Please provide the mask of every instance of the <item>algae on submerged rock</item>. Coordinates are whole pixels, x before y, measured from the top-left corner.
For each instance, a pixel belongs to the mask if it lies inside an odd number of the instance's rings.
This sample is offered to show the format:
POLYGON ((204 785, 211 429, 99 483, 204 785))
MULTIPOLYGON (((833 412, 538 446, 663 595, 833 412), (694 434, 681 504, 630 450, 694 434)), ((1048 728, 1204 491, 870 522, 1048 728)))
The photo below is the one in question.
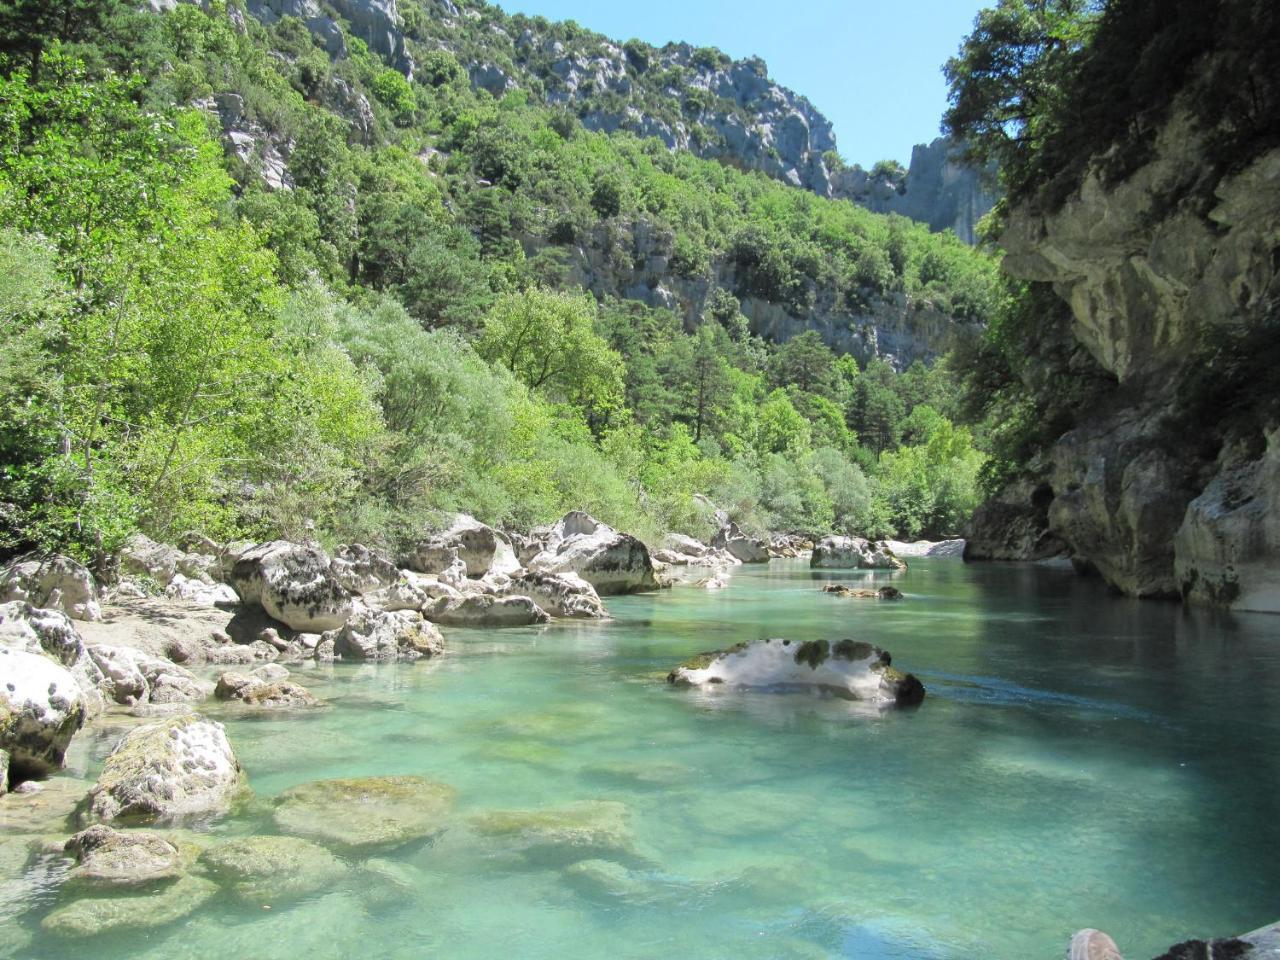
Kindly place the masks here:
POLYGON ((345 850, 389 849, 426 838, 438 832, 457 797, 454 788, 415 775, 315 781, 291 788, 277 797, 273 819, 281 831, 345 850))

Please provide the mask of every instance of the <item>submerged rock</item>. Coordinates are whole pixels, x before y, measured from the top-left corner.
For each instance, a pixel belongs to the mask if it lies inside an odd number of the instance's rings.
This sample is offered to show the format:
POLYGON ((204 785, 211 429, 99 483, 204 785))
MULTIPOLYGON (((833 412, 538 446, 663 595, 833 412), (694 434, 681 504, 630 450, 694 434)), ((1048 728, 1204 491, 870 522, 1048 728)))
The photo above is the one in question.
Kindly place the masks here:
POLYGON ((97 587, 88 569, 76 561, 61 555, 44 560, 26 560, 14 564, 0 572, 0 602, 25 601, 37 607, 57 610, 76 620, 93 621, 101 619, 97 587))
POLYGON ((1068 960, 1124 960, 1113 939, 1106 934, 1094 929, 1085 929, 1074 935, 1069 946, 1068 960))
POLYGON ((321 632, 341 627, 352 615, 354 608, 352 595, 332 572, 328 557, 320 549, 281 541, 273 541, 252 548, 242 553, 232 566, 230 582, 243 603, 249 606, 259 606, 272 617, 301 632, 321 632))
POLYGON ((876 589, 856 588, 845 585, 830 584, 823 587, 823 592, 847 598, 862 599, 900 600, 905 597, 898 588, 887 585, 876 589))
POLYGON ((289 678, 288 671, 274 665, 267 665, 251 672, 225 672, 218 678, 214 693, 219 700, 241 702, 250 706, 266 709, 294 709, 318 706, 320 702, 309 690, 289 678))
POLYGON ((871 644, 848 639, 832 642, 824 640, 802 642, 778 639, 739 644, 731 649, 699 655, 682 664, 669 674, 668 682, 678 685, 723 685, 751 689, 775 689, 806 688, 823 690, 851 699, 902 705, 917 705, 924 697, 924 686, 913 675, 903 674, 892 667, 889 654, 871 644))
POLYGON ((516 851, 539 860, 564 856, 575 861, 597 857, 611 859, 638 859, 628 809, 624 804, 614 801, 586 801, 553 808, 533 810, 493 811, 472 817, 471 824, 478 834, 501 841, 516 851))
POLYGON ((273 816, 277 827, 284 832, 350 851, 388 849, 426 838, 438 832, 453 804, 457 792, 451 787, 415 776, 392 776, 310 782, 287 790, 277 798, 273 816))
POLYGON ((585 895, 607 900, 618 899, 640 900, 652 896, 652 885, 643 877, 623 865, 611 860, 591 859, 570 864, 564 871, 564 880, 585 895))
POLYGON ((136 727, 121 740, 106 761, 101 774, 90 794, 89 811, 93 817, 102 820, 167 818, 225 812, 244 785, 243 772, 231 748, 222 725, 193 714, 136 727))
POLYGON ((9 755, 10 776, 16 780, 48 775, 61 768, 65 752, 73 736, 82 727, 87 715, 86 704, 79 684, 71 672, 48 656, 16 648, 0 647, 0 748, 9 755))
POLYGON ((287 836, 256 836, 236 839, 221 843, 205 851, 199 861, 212 877, 243 902, 258 905, 297 899, 325 890, 348 871, 346 865, 322 846, 305 839, 287 836))
POLYGON ((416 611, 397 611, 376 613, 361 613, 351 618, 341 628, 322 634, 320 646, 332 643, 333 654, 346 660, 377 661, 415 660, 440 655, 444 648, 443 638, 437 628, 416 611))
POLYGON ((906 570, 906 564, 896 557, 884 541, 873 542, 859 537, 829 536, 818 541, 814 548, 810 563, 812 569, 871 569, 906 570))
POLYGON ((474 626, 511 627, 547 623, 551 617, 536 603, 527 596, 511 596, 497 597, 485 594, 479 595, 472 594, 453 600, 443 597, 427 608, 426 615, 432 622, 452 626, 474 626))
POLYGON ((120 832, 104 825, 95 825, 71 837, 65 844, 65 851, 76 858, 77 865, 69 875, 69 879, 96 886, 129 887, 160 881, 179 879, 185 872, 184 859, 177 846, 158 834, 140 831, 120 832))
POLYGON ((601 596, 638 592, 657 589, 658 585, 652 560, 646 547, 637 538, 618 532, 583 512, 572 512, 557 523, 550 533, 544 550, 529 561, 529 570, 535 573, 548 574, 574 573, 590 583, 601 596))
POLYGON ((41 925, 46 932, 65 937, 92 937, 122 929, 146 929, 160 927, 177 921, 195 911, 216 894, 218 885, 202 877, 184 876, 172 883, 162 884, 153 891, 143 894, 81 898, 57 909, 44 918, 41 925))

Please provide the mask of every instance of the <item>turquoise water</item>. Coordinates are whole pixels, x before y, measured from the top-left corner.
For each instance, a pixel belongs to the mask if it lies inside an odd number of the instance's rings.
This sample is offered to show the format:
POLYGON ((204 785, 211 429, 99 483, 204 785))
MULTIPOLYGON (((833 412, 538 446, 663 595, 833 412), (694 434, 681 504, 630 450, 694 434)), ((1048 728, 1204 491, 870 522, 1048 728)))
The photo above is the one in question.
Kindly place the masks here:
MULTIPOLYGON (((920 560, 895 581, 909 596, 902 604, 846 600, 818 593, 822 581, 855 582, 860 575, 813 574, 800 562, 737 570, 723 593, 684 589, 609 601, 615 621, 499 632, 450 630, 448 657, 419 666, 335 666, 294 671, 333 708, 309 715, 254 719, 216 707, 260 799, 311 779, 416 773, 457 787, 458 805, 438 838, 385 856, 403 884, 390 897, 357 874, 325 895, 268 910, 217 900, 167 929, 76 941, 54 940, 39 932, 39 919, 57 900, 56 891, 37 892, 38 871, 3 891, 28 911, 3 923, 35 937, 22 955, 49 958, 307 958, 810 958, 1029 960, 1060 957, 1070 933, 1087 925, 1109 930, 1131 958, 1150 957, 1187 936, 1244 932, 1280 917, 1280 618, 1218 615, 1111 597, 1101 586, 1052 569, 920 560), (893 652, 895 665, 920 675, 930 694, 918 711, 884 713, 817 696, 673 690, 660 677, 685 655, 763 636, 865 638, 893 652), (579 854, 551 847, 522 854, 475 830, 471 819, 487 810, 538 809, 597 799, 622 803, 631 833, 615 852, 610 882, 592 883, 570 866, 579 854)), ((253 810, 206 828, 227 835, 265 829, 253 810)), ((92 777, 112 738, 82 744, 77 764, 92 777)))

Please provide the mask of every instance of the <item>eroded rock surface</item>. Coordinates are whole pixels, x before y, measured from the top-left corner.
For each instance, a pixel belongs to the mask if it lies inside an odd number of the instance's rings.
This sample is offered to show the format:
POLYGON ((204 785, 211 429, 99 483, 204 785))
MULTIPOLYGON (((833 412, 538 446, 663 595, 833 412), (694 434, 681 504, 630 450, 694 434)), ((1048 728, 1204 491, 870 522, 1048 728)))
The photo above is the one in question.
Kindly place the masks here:
POLYGON ((98 780, 90 794, 89 815, 103 821, 167 818, 225 813, 244 786, 243 772, 221 725, 193 713, 136 727, 124 736, 107 759, 98 780))
POLYGON ((338 629, 322 634, 321 643, 332 643, 333 654, 344 659, 378 661, 415 660, 438 655, 444 651, 444 642, 439 630, 414 610, 376 613, 364 612, 354 616, 338 629))
POLYGON ((815 545, 809 565, 815 569, 851 569, 902 570, 907 567, 892 551, 884 541, 870 541, 860 537, 830 536, 821 539, 815 545))
POLYGON ((591 584, 601 596, 630 593, 656 589, 658 584, 652 561, 647 548, 637 538, 618 532, 583 512, 572 512, 560 520, 548 535, 545 549, 530 560, 527 566, 531 572, 545 574, 574 573, 591 584))
POLYGON ((274 818, 277 827, 285 833, 306 838, 348 852, 390 849, 426 838, 441 830, 457 793, 452 787, 412 775, 319 781, 305 784, 287 790, 276 799, 274 818))
POLYGON ((20 561, 0 570, 0 602, 25 601, 36 607, 57 610, 76 620, 93 621, 101 618, 97 587, 91 574, 83 565, 67 557, 57 556, 48 559, 20 561))
POLYGON ((271 616, 295 630, 306 632, 321 632, 341 627, 354 613, 353 595, 332 572, 330 559, 318 548, 281 541, 272 541, 247 550, 235 561, 230 577, 231 584, 245 605, 261 607, 271 616))
POLYGON ((802 688, 821 689, 850 699, 913 706, 923 699, 925 690, 919 679, 892 668, 890 654, 870 644, 848 639, 832 642, 824 640, 802 642, 779 639, 772 639, 740 644, 730 649, 700 655, 680 665, 668 677, 669 683, 688 686, 720 685, 750 689, 777 689, 802 688))

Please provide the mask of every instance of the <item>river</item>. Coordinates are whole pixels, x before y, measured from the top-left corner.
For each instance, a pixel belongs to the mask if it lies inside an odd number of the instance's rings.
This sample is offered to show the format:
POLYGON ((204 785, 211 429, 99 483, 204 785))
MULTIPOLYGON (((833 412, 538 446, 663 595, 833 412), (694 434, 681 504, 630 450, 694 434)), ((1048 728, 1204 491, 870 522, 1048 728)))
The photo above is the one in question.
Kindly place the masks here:
MULTIPOLYGON (((919 560, 892 581, 908 595, 899 603, 844 599, 820 593, 822 582, 870 582, 871 574, 812 573, 802 561, 736 569, 723 592, 687 588, 608 601, 614 621, 501 631, 447 631, 448 655, 421 665, 309 667, 294 674, 333 706, 310 714, 251 718, 214 705, 261 801, 310 779, 412 773, 453 785, 457 805, 434 840, 384 855, 378 868, 398 876, 395 895, 375 895, 364 873, 302 902, 241 905, 217 898, 181 922, 161 929, 66 942, 40 932, 39 919, 58 899, 48 860, 4 885, 0 940, 13 924, 35 937, 21 955, 45 958, 212 958, 530 958, 795 958, 1053 960, 1081 926, 1104 928, 1137 960, 1188 937, 1246 932, 1280 917, 1280 619, 1126 600, 1058 568, 919 560), (839 700, 805 695, 674 689, 661 678, 686 655, 764 636, 865 639, 892 651, 895 665, 922 678, 929 693, 920 709, 881 712, 839 700), (483 812, 599 802, 617 824, 616 845, 603 850, 563 846, 517 849, 473 828, 483 812)), ((69 761, 73 775, 94 776, 114 736, 81 735, 69 761)), ((201 828, 229 836, 267 829, 261 806, 201 828)))

